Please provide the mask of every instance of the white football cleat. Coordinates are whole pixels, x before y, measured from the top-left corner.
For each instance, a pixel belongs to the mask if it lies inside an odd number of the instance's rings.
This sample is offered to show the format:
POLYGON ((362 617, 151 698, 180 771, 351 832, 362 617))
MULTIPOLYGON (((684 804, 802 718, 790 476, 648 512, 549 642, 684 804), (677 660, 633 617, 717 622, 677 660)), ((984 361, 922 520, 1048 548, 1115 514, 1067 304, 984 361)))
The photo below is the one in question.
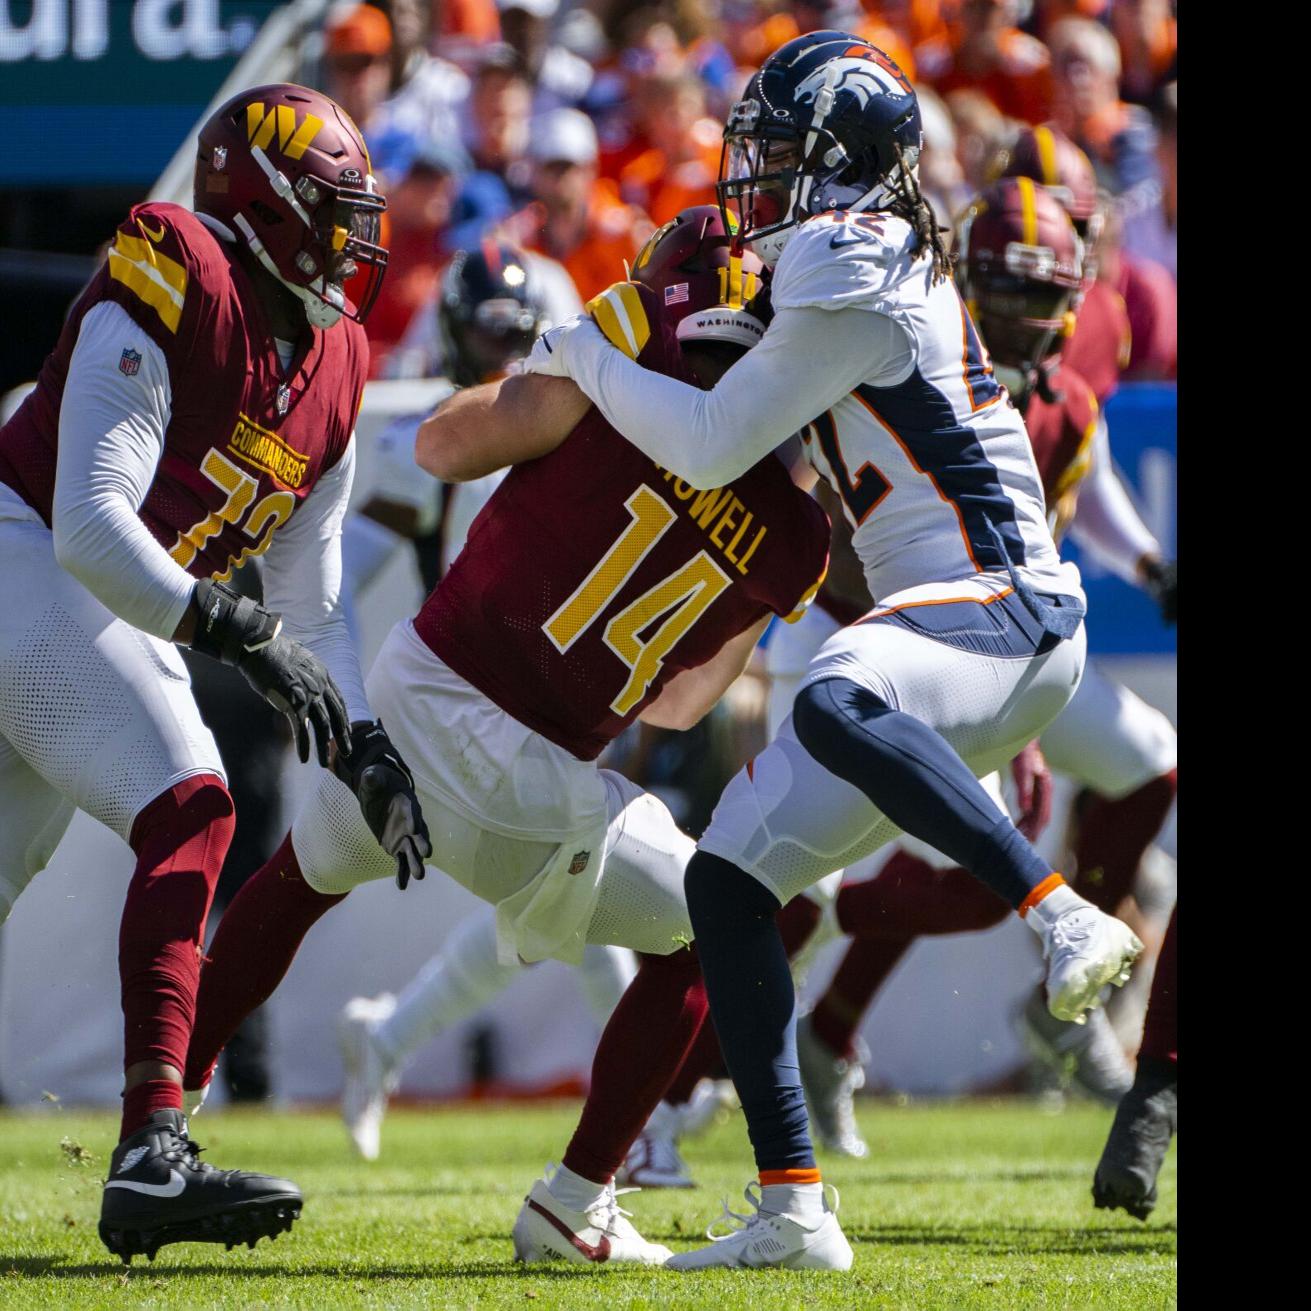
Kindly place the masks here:
POLYGON ((1048 963, 1046 986, 1048 1009, 1058 1019, 1083 1023, 1086 1011, 1100 1004, 1102 989, 1108 985, 1121 986, 1128 981, 1133 962, 1143 950, 1143 944, 1126 924, 1086 903, 1067 909, 1043 930, 1043 951, 1048 963))
POLYGON ((631 1214, 617 1205, 617 1195, 636 1189, 616 1190, 613 1183, 607 1186, 598 1201, 585 1212, 572 1211, 550 1194, 547 1179, 535 1181, 512 1228, 516 1260, 528 1263, 558 1260, 579 1264, 628 1263, 663 1266, 673 1254, 667 1247, 646 1241, 626 1218, 631 1214))
POLYGON ((870 1057, 863 1042, 857 1039, 857 1051, 851 1059, 837 1055, 814 1033, 810 1014, 799 1018, 796 1031, 799 1067, 813 1125, 825 1147, 836 1153, 860 1160, 868 1155, 869 1149, 859 1132, 854 1109, 854 1094, 866 1084, 864 1063, 870 1057))
POLYGON ((653 1132, 649 1127, 635 1141, 616 1176, 616 1182, 646 1189, 690 1189, 696 1186, 690 1174, 690 1170, 678 1149, 677 1139, 670 1134, 653 1132))
POLYGON ((743 1193, 755 1213, 748 1215, 732 1212, 725 1202, 722 1219, 739 1225, 734 1233, 715 1235, 713 1223, 706 1233, 713 1240, 708 1247, 676 1254, 666 1262, 667 1268, 684 1271, 721 1267, 734 1268, 776 1268, 848 1271, 853 1263, 854 1253, 835 1216, 839 1200, 836 1188, 832 1188, 833 1204, 825 1196, 823 1213, 818 1217, 765 1213, 760 1210, 760 1186, 753 1182, 743 1193))
POLYGON ((396 1001, 390 993, 374 999, 356 998, 347 1003, 340 1015, 338 1026, 339 1042, 345 1070, 345 1078, 341 1098, 341 1114, 352 1142, 363 1159, 376 1160, 380 1152, 380 1132, 389 1097, 397 1085, 400 1071, 393 1067, 374 1037, 377 1026, 395 1011, 396 1001))

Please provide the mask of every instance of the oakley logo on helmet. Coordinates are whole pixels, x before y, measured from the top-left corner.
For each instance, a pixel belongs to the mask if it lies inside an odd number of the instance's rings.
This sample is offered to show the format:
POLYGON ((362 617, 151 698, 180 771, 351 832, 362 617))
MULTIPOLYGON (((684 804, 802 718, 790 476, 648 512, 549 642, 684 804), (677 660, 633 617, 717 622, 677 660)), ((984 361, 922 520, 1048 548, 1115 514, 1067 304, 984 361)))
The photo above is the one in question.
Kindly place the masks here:
POLYGON ((300 159, 313 142, 323 124, 323 119, 309 113, 298 124, 295 109, 289 105, 276 105, 266 113, 263 102, 252 102, 246 108, 247 119, 246 124, 248 138, 253 148, 268 150, 276 131, 279 149, 290 159, 300 159))
POLYGON ((364 179, 359 170, 352 167, 342 171, 339 177, 339 183, 344 186, 349 186, 358 187, 364 185, 364 179))

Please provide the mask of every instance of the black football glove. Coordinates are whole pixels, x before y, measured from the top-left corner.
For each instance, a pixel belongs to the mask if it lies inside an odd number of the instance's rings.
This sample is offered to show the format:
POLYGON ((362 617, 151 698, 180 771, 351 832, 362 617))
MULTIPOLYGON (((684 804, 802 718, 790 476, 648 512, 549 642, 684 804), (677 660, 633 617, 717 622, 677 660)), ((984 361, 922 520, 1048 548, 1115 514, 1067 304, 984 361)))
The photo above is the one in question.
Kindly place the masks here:
POLYGON ((293 727, 300 761, 308 763, 311 746, 307 724, 312 725, 320 765, 329 766, 329 743, 335 741, 339 752, 349 755, 351 744, 350 719, 343 699, 324 664, 300 642, 281 633, 281 618, 248 597, 243 597, 222 584, 206 579, 197 584, 191 601, 197 618, 190 648, 239 669, 254 689, 270 704, 287 716, 293 727))
POLYGON ((411 879, 422 880, 425 875, 424 862, 432 853, 428 830, 419 805, 411 773, 387 735, 381 722, 359 721, 351 726, 351 754, 348 761, 339 757, 334 761, 333 770, 351 789, 358 799, 364 819, 381 847, 396 860, 397 886, 403 891, 411 879))
POLYGON ((1177 624, 1177 561, 1167 562, 1154 558, 1144 561, 1141 567, 1145 588, 1159 606, 1163 621, 1168 625, 1177 624))

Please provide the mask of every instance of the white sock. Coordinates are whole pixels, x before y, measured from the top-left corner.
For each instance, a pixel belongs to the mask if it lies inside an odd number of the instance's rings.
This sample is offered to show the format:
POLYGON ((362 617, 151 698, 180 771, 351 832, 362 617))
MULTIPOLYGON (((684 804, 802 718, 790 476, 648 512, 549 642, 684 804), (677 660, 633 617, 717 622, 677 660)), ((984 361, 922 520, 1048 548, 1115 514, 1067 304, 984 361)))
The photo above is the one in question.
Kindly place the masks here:
POLYGON ((1039 937, 1045 940, 1050 927, 1060 916, 1073 909, 1091 907, 1092 903, 1083 898, 1067 885, 1062 883, 1050 891, 1041 901, 1030 907, 1024 918, 1026 923, 1037 933, 1039 937))
POLYGON ((494 908, 480 908, 459 922, 443 944, 442 951, 431 959, 399 995, 393 1015, 377 1027, 374 1039, 395 1064, 403 1062, 411 1053, 439 1033, 474 1014, 507 987, 523 967, 519 965, 502 965, 497 958, 494 908))
POLYGON ((823 1186, 821 1182, 804 1184, 778 1184, 761 1186, 761 1213, 785 1215, 805 1220, 817 1219, 825 1215, 823 1186))
POLYGON ((548 1183, 548 1189, 554 1198, 570 1210, 584 1212, 600 1200, 606 1190, 604 1185, 586 1179, 561 1164, 548 1183))

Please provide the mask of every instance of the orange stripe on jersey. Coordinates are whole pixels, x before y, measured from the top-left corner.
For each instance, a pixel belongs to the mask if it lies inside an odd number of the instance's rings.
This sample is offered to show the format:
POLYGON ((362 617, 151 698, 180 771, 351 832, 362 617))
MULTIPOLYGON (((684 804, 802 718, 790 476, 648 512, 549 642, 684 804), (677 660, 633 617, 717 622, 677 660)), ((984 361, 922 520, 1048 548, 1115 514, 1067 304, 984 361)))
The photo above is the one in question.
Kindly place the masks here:
POLYGON ((759 1181, 762 1186, 783 1185, 800 1185, 821 1183, 821 1173, 817 1167, 772 1170, 763 1170, 759 1172, 759 1181))
POLYGON ((1054 872, 1030 891, 1018 908, 1018 914, 1023 918, 1027 915, 1028 911, 1041 902, 1046 896, 1057 888, 1065 885, 1065 881, 1060 873, 1054 872))
POLYGON ((996 593, 983 598, 972 596, 962 596, 904 603, 885 609, 877 610, 856 621, 859 625, 875 619, 888 616, 909 608, 965 603, 974 603, 982 605, 988 605, 1011 594, 1015 590, 1009 586, 996 593))
POLYGON ((957 518, 963 543, 967 554, 976 571, 983 572, 982 568, 974 554, 960 508, 951 498, 947 496, 934 476, 920 465, 906 443, 893 427, 880 415, 859 391, 851 392, 897 443, 914 469, 927 477, 942 501, 951 507, 957 518))
POLYGON ((178 329, 188 281, 185 268, 179 263, 164 255, 151 242, 119 232, 109 252, 109 271, 111 278, 123 284, 144 303, 154 309, 165 326, 174 333, 178 329))

